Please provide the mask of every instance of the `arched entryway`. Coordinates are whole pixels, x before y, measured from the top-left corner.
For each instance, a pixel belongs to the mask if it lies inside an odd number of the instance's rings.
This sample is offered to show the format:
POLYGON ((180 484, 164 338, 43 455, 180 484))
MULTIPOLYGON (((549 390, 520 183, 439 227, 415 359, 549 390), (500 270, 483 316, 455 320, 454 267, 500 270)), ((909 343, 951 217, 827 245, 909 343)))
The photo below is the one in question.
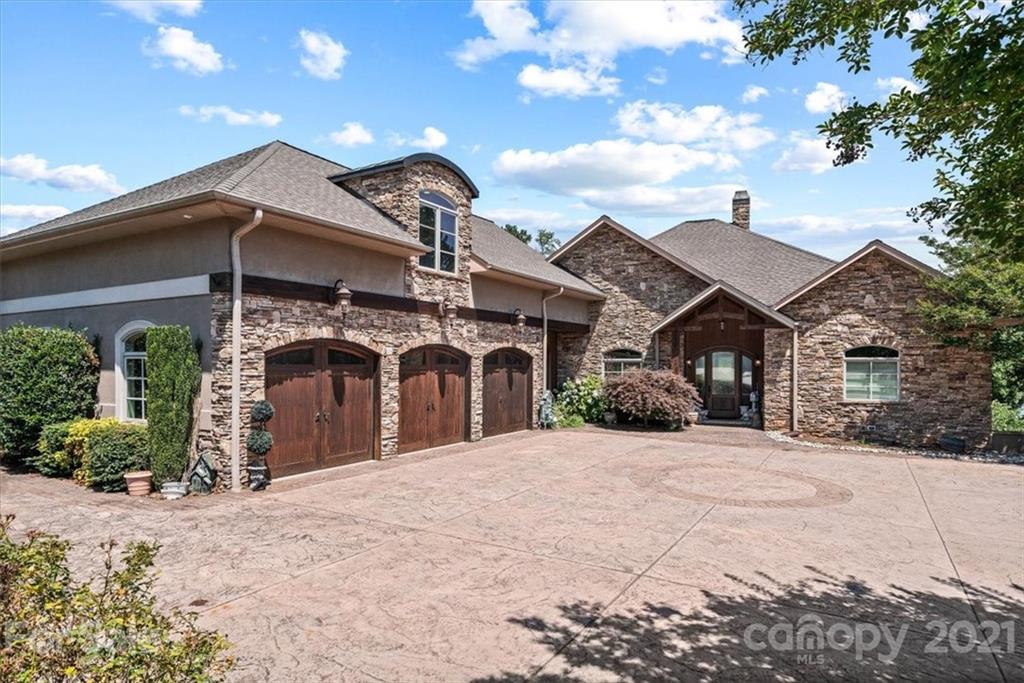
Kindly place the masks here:
POLYGON ((272 476, 280 476, 372 459, 377 451, 377 427, 379 420, 378 358, 374 353, 358 345, 334 340, 308 340, 293 343, 267 352, 265 360, 266 398, 275 407, 275 415, 269 426, 274 438, 274 445, 266 458, 272 476))
POLYGON ((530 425, 532 398, 532 364, 530 355, 516 349, 507 348, 494 351, 483 357, 483 437, 527 429, 530 425))
POLYGON ((467 427, 468 375, 468 357, 459 350, 444 346, 426 346, 410 350, 401 355, 399 361, 399 420, 398 451, 402 453, 464 441, 470 432, 467 427))
POLYGON ((703 350, 692 357, 692 379, 711 418, 738 418, 743 408, 751 406, 751 394, 759 387, 758 362, 751 353, 735 347, 721 347, 703 350))

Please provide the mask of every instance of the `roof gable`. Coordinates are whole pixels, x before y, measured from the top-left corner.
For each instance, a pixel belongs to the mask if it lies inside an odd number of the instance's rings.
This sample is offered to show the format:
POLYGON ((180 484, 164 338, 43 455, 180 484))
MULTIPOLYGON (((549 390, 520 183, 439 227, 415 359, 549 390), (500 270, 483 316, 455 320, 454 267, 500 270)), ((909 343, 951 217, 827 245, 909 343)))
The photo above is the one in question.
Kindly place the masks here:
POLYGON ((941 272, 880 240, 873 240, 846 259, 836 264, 824 272, 785 295, 774 304, 774 309, 779 309, 797 299, 808 292, 822 284, 851 265, 873 253, 879 252, 903 265, 929 276, 942 276, 941 272))
POLYGON ((622 234, 687 272, 709 283, 714 282, 713 278, 688 263, 676 255, 632 231, 606 215, 604 214, 576 235, 548 257, 548 261, 555 263, 570 253, 579 245, 589 238, 602 226, 608 227, 622 234))
POLYGON ((479 190, 467 174, 456 164, 447 158, 433 153, 417 153, 353 169, 347 169, 329 178, 333 182, 340 182, 350 179, 410 166, 417 163, 430 162, 437 163, 450 169, 464 182, 471 192, 471 196, 475 199, 479 197, 479 190))
POLYGON ((651 335, 657 332, 683 317, 720 292, 724 293, 740 301, 767 318, 771 319, 788 328, 793 329, 796 325, 795 321, 781 313, 766 306, 752 297, 723 281, 717 281, 695 296, 664 318, 651 331, 651 335))

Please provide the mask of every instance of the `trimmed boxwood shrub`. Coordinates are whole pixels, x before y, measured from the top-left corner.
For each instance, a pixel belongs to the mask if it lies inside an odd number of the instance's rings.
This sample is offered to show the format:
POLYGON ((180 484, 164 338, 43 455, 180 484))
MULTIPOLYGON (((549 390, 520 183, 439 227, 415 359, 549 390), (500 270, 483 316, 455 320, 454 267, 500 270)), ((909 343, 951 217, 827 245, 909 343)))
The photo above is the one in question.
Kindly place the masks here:
POLYGON ((88 445, 90 436, 94 431, 115 427, 121 423, 118 419, 112 417, 99 419, 81 419, 73 421, 68 428, 67 436, 65 440, 64 447, 68 460, 74 468, 73 475, 76 482, 84 485, 88 485, 89 457, 88 445))
POLYGON ((641 422, 646 425, 652 422, 669 425, 681 423, 686 414, 699 404, 699 396, 695 387, 680 376, 668 370, 654 371, 640 368, 609 379, 605 384, 605 393, 609 406, 628 421, 641 422))
POLYGON ((94 409, 99 366, 96 351, 81 332, 65 329, 31 327, 19 324, 0 332, 0 456, 11 462, 22 462, 33 456, 44 426, 91 415, 94 409))
POLYGON ((194 400, 201 383, 201 370, 199 358, 188 327, 168 325, 152 327, 147 330, 147 420, 150 436, 149 457, 154 483, 158 487, 167 482, 180 480, 188 464, 191 443, 194 400))
POLYGON ((107 424, 93 430, 87 439, 86 474, 87 484, 103 491, 122 491, 127 488, 123 477, 126 472, 147 469, 149 444, 146 424, 116 422, 112 424, 107 424))
POLYGON ((72 462, 65 445, 68 437, 69 429, 76 421, 65 421, 43 427, 37 446, 37 455, 31 457, 26 461, 43 475, 53 477, 70 477, 79 464, 72 462))

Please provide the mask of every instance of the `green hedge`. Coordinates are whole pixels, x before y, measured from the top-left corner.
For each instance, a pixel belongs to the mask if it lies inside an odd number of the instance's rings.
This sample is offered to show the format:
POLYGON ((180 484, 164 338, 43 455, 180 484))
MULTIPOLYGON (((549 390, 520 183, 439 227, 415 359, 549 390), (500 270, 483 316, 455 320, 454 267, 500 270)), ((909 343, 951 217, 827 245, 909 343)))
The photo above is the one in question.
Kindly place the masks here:
POLYGON ((90 415, 94 409, 99 367, 99 361, 94 349, 81 332, 65 329, 31 327, 19 324, 0 332, 0 457, 13 462, 21 462, 33 456, 44 426, 90 415))
POLYGON ((79 464, 73 462, 65 445, 69 435, 69 430, 75 421, 71 420, 45 426, 42 430, 37 446, 38 454, 28 459, 28 463, 45 476, 56 477, 70 477, 79 464))
POLYGON ((168 481, 179 481, 188 464, 191 443, 193 403, 201 381, 200 361, 188 326, 154 326, 147 330, 147 419, 150 436, 149 457, 154 483, 157 487, 168 481))
POLYGON ((149 441, 147 437, 147 428, 144 424, 115 422, 99 426, 91 431, 87 439, 85 464, 87 484, 103 491, 122 491, 126 489, 124 474, 130 471, 144 470, 148 468, 149 441))

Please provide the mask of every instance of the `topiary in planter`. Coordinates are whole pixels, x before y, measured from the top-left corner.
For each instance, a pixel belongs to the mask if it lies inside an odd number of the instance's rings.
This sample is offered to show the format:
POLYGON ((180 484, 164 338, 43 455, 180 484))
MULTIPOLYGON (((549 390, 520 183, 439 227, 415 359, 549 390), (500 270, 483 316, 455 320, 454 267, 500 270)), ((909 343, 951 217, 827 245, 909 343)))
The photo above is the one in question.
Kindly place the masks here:
POLYGON ((91 415, 94 409, 100 362, 93 347, 81 332, 67 329, 34 327, 18 324, 0 332, 0 457, 11 462, 21 462, 34 455, 44 426, 91 415))
POLYGON ((273 438, 270 432, 257 429, 255 429, 249 433, 246 442, 246 448, 250 451, 262 457, 268 453, 273 444, 273 438))
POLYGON ((610 407, 627 420, 647 425, 653 422, 664 425, 681 424, 684 418, 700 401, 696 388, 680 376, 668 370, 654 371, 643 369, 628 372, 608 380, 605 385, 604 393, 610 407))
POLYGON ((252 422, 263 425, 273 417, 275 413, 274 408, 270 402, 265 400, 257 400, 252 407, 250 415, 252 422))

